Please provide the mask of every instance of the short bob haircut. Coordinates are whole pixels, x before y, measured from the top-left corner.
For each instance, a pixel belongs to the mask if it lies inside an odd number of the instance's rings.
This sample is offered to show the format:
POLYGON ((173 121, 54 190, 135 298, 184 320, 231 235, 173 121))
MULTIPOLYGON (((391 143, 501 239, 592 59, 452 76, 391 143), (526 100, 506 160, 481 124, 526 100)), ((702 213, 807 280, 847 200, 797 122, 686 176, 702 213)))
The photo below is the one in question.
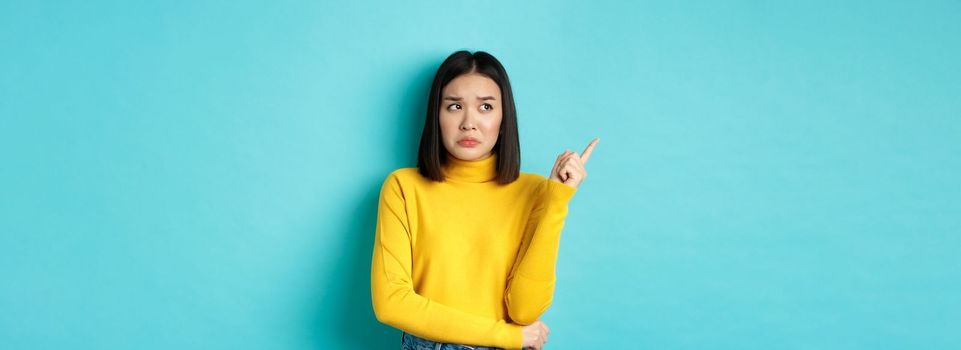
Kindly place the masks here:
POLYGON ((429 95, 426 119, 420 143, 417 163, 420 173, 428 179, 440 182, 444 181, 442 169, 447 163, 447 151, 442 141, 439 120, 439 112, 443 88, 453 79, 464 74, 475 72, 490 78, 500 87, 502 99, 502 118, 498 139, 491 152, 497 155, 496 180, 499 184, 508 184, 519 178, 520 166, 520 147, 514 100, 508 76, 502 64, 492 55, 483 51, 470 52, 462 50, 450 55, 439 67, 434 78, 429 95))

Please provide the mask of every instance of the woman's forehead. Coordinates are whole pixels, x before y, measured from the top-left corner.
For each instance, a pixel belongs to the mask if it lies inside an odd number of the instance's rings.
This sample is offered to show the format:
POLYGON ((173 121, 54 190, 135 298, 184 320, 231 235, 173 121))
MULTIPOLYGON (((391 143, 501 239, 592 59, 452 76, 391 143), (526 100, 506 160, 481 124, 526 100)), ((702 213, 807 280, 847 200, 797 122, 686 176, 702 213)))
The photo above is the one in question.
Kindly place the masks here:
POLYGON ((457 77, 449 82, 444 89, 445 97, 450 96, 462 98, 479 98, 487 96, 500 96, 500 90, 496 82, 487 76, 475 73, 469 73, 457 77))

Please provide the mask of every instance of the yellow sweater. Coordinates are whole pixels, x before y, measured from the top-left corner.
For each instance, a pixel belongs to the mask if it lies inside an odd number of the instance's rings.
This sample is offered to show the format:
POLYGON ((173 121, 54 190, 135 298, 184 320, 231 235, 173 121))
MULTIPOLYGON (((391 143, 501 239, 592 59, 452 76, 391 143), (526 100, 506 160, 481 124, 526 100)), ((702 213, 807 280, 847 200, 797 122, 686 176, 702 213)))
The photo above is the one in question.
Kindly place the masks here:
POLYGON ((464 161, 448 155, 445 182, 434 182, 420 175, 416 168, 401 168, 389 173, 381 188, 371 269, 371 289, 373 309, 379 321, 420 337, 441 342, 518 349, 522 347, 522 325, 534 323, 551 304, 555 282, 555 269, 561 232, 575 188, 536 174, 522 172, 512 184, 500 185, 495 181, 497 154, 478 161, 464 161))

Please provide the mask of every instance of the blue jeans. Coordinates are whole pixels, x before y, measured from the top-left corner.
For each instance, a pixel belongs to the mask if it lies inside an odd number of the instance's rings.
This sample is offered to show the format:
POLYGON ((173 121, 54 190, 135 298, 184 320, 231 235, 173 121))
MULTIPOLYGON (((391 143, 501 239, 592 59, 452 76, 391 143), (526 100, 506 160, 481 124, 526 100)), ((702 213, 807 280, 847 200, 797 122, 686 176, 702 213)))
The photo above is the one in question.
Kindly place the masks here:
POLYGON ((437 342, 415 336, 406 332, 403 332, 402 339, 402 350, 484 350, 504 350, 500 348, 480 346, 471 346, 458 344, 444 343, 437 342))

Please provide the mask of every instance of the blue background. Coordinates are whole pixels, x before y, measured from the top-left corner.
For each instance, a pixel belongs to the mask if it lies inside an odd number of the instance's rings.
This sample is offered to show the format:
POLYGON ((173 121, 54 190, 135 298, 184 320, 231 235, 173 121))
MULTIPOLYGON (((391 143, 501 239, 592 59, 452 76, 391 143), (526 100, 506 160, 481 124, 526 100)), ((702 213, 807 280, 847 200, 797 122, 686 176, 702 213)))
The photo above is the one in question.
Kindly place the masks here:
POLYGON ((572 202, 561 246, 555 302, 542 319, 552 328, 548 349, 617 348, 712 349, 941 349, 961 347, 961 184, 961 3, 956 1, 672 2, 401 2, 71 1, 4 1, 0 10, 0 349, 165 349, 178 348, 251 349, 399 348, 400 331, 378 323, 370 307, 369 270, 379 185, 391 169, 413 166, 431 77, 445 56, 459 49, 490 51, 504 63, 512 80, 519 113, 524 171, 547 174, 557 153, 582 149, 595 136, 602 138, 587 168, 590 175, 572 202))

